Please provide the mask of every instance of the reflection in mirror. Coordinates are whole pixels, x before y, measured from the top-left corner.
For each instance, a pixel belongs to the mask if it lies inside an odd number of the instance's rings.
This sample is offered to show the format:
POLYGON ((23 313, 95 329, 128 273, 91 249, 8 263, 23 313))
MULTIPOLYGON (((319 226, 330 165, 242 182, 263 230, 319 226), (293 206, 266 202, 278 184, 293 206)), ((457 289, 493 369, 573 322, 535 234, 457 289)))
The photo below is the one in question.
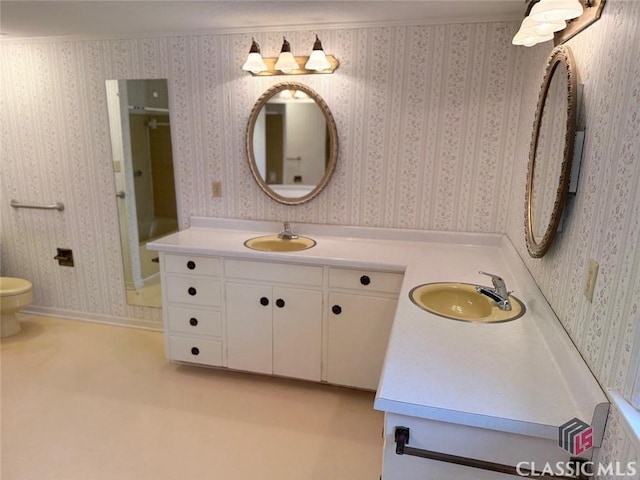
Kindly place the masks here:
POLYGON ((335 167, 337 152, 337 134, 335 123, 327 106, 318 94, 304 85, 291 82, 276 85, 261 96, 252 110, 247 128, 247 152, 251 170, 259 185, 271 198, 286 204, 298 204, 308 201, 320 192, 326 185, 335 167))
POLYGON ((554 49, 549 60, 543 81, 536 114, 530 151, 526 199, 525 228, 525 239, 530 256, 537 258, 542 257, 550 247, 561 219, 566 199, 575 139, 576 119, 576 74, 572 55, 568 47, 561 46, 554 49))
POLYGON ((125 280, 127 302, 133 305, 162 307, 159 271, 156 252, 148 251, 145 246, 150 241, 178 230, 178 224, 172 151, 167 81, 163 79, 146 80, 107 80, 106 84, 110 131, 112 143, 113 167, 125 280))

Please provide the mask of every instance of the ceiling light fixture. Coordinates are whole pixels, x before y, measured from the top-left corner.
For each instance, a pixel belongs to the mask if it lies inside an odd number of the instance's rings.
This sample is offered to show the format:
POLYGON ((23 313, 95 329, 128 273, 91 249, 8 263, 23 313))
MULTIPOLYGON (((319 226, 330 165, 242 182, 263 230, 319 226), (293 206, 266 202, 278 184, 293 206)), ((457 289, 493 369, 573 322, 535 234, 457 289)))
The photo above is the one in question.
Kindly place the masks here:
POLYGON ((339 62, 334 56, 325 54, 319 37, 316 35, 310 57, 294 56, 292 52, 290 43, 283 36, 283 42, 279 56, 276 58, 272 57, 264 58, 260 55, 260 49, 258 44, 252 37, 252 44, 249 55, 242 68, 243 70, 251 72, 254 76, 277 75, 324 74, 329 74, 334 72, 339 66, 339 62))
POLYGON ((563 43, 599 19, 606 0, 529 0, 526 15, 518 31, 512 40, 512 44, 517 45, 531 46, 554 39, 555 46, 563 43))

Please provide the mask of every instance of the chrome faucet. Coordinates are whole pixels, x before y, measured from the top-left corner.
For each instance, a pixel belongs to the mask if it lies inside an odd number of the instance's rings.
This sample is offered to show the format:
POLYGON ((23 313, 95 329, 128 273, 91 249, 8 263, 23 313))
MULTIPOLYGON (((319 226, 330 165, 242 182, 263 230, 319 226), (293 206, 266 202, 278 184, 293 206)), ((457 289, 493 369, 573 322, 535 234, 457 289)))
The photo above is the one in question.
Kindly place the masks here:
POLYGON ((298 235, 292 233, 290 225, 290 223, 284 220, 283 225, 283 229, 284 230, 279 233, 278 234, 278 238, 285 240, 294 240, 298 238, 298 235))
POLYGON ((491 277, 493 286, 493 288, 482 286, 476 286, 476 291, 480 294, 484 295, 495 301, 500 309, 506 311, 511 311, 511 304, 509 300, 509 292, 504 281, 500 276, 493 274, 480 271, 478 273, 491 277))

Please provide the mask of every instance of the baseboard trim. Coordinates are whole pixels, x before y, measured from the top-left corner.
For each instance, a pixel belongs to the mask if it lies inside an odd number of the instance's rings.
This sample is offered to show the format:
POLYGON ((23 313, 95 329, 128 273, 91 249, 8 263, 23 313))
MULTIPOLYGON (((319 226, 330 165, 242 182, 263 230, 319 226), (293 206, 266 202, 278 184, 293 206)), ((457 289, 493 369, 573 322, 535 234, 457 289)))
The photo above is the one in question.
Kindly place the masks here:
POLYGON ((121 317, 62 309, 58 308, 31 305, 23 310, 19 313, 30 315, 47 316, 65 319, 116 326, 133 328, 154 331, 163 331, 162 325, 157 322, 126 317, 121 317))

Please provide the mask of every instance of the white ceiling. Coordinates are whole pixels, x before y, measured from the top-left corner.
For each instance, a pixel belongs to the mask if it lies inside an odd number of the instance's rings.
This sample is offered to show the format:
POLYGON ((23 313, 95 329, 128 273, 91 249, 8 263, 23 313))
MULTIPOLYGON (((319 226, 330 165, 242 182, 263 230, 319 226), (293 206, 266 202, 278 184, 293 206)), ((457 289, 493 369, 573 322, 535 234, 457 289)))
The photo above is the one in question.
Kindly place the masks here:
POLYGON ((159 0, 132 1, 120 0, 105 1, 101 0, 60 1, 0 0, 0 30, 5 40, 34 37, 71 37, 104 38, 205 33, 239 33, 289 29, 328 28, 362 26, 469 22, 486 21, 519 20, 524 16, 525 0, 489 0, 351 1, 347 0, 223 1, 159 0))

